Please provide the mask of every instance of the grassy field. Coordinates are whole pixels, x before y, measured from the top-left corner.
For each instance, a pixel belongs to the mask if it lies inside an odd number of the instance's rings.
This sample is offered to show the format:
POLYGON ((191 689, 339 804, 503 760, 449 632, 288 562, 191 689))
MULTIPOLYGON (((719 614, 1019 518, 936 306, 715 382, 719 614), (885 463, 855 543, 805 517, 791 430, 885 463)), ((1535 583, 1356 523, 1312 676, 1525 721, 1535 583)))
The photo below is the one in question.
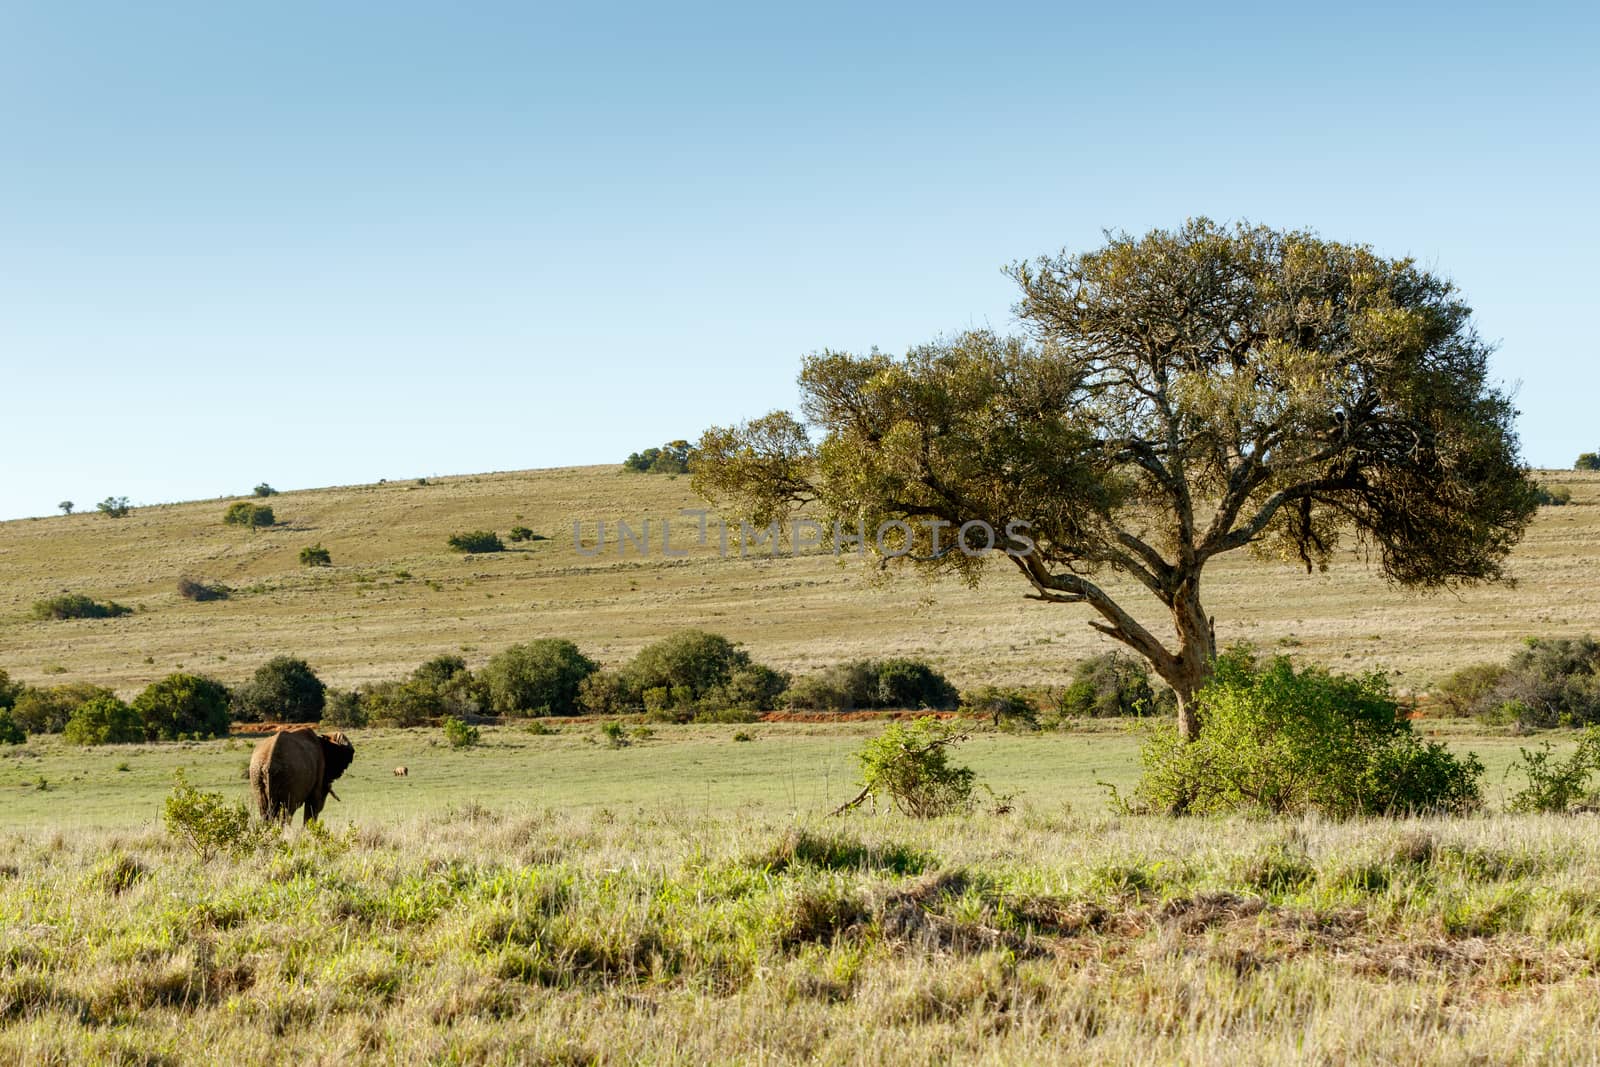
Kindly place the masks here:
MULTIPOLYGON (((685 478, 625 474, 610 467, 519 472, 285 493, 270 500, 281 525, 254 533, 221 523, 225 500, 140 508, 124 520, 89 514, 0 523, 0 666, 29 683, 85 679, 128 695, 181 666, 237 682, 274 653, 304 655, 330 683, 348 685, 400 675, 435 653, 459 650, 475 667, 505 645, 541 636, 570 636, 591 655, 613 665, 671 629, 695 625, 726 633, 776 667, 799 671, 855 656, 905 654, 933 659, 959 684, 1063 684, 1078 658, 1112 646, 1085 625, 1088 610, 1029 602, 1020 578, 999 569, 978 589, 905 575, 871 587, 867 567, 831 557, 720 559, 714 539, 701 548, 682 519, 673 536, 685 559, 616 552, 585 558, 572 542, 574 520, 593 538, 596 521, 657 522, 699 505, 685 478), (45 622, 30 617, 33 602, 66 589, 147 609, 118 619, 45 622), (549 537, 495 555, 459 556, 444 544, 450 532, 521 524, 549 537), (200 604, 181 599, 174 586, 181 575, 224 582, 236 590, 230 600, 200 604), (333 568, 301 568, 298 550, 318 541, 332 551, 333 568)), ((1524 636, 1600 633, 1600 600, 1592 592, 1600 551, 1600 473, 1550 472, 1543 479, 1572 490, 1572 505, 1543 509, 1511 565, 1520 585, 1421 598, 1390 589, 1350 550, 1324 574, 1237 553, 1208 569, 1207 601, 1223 643, 1246 639, 1345 669, 1389 668, 1404 688, 1420 688, 1465 662, 1502 659, 1524 636)), ((1146 598, 1131 591, 1126 603, 1164 633, 1146 598)))

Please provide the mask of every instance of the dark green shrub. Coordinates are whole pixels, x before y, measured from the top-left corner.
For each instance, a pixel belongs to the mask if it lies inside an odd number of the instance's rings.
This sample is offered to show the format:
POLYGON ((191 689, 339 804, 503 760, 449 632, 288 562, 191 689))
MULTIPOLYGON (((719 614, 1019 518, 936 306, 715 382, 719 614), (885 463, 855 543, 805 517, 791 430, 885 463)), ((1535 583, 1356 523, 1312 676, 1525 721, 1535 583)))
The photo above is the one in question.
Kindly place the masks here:
POLYGON ((113 518, 120 518, 125 517, 131 513, 132 509, 126 497, 109 496, 95 506, 99 512, 113 518))
POLYGON ((442 654, 425 662, 413 671, 411 679, 439 687, 445 686, 459 675, 470 673, 465 660, 460 655, 442 654))
POLYGON ((1565 506, 1571 502, 1572 495, 1571 490, 1563 486, 1549 487, 1539 484, 1536 489, 1536 501, 1541 506, 1565 506))
POLYGON ((235 716, 241 720, 312 723, 320 721, 325 705, 326 687, 303 659, 287 656, 277 656, 261 665, 249 681, 235 693, 235 716))
POLYGON ((225 585, 218 583, 208 583, 188 577, 180 577, 177 583, 177 590, 184 599, 199 602, 204 602, 227 599, 232 591, 225 585))
POLYGON ((77 745, 93 745, 140 742, 146 739, 139 714, 115 696, 98 696, 79 706, 72 714, 63 731, 63 738, 67 743, 77 745))
POLYGON ((1553 747, 1549 741, 1542 742, 1540 750, 1520 749, 1518 759, 1507 771, 1519 771, 1526 779, 1526 786, 1511 796, 1508 802, 1508 810, 1515 812, 1566 813, 1573 803, 1586 797, 1590 775, 1600 768, 1600 727, 1589 727, 1580 737, 1574 751, 1561 761, 1554 758, 1553 747))
POLYGON ((751 662, 733 669, 726 681, 715 686, 697 701, 703 710, 724 710, 767 711, 776 707, 789 682, 788 675, 763 665, 751 662))
POLYGON ((749 655, 724 636, 691 629, 676 632, 642 649, 624 670, 629 686, 641 691, 659 687, 683 691, 675 695, 675 702, 692 703, 727 683, 735 671, 752 664, 749 655))
POLYGON ((115 602, 98 602, 85 595, 69 593, 39 601, 33 605, 32 611, 35 618, 60 620, 69 619, 95 619, 117 617, 132 613, 132 609, 115 602))
POLYGON ((448 544, 452 549, 469 554, 491 553, 504 551, 505 547, 498 535, 492 531, 481 530, 454 534, 449 537, 448 544))
POLYGON ((139 717, 146 740, 176 740, 181 738, 222 737, 229 733, 231 697, 227 687, 214 679, 190 674, 176 673, 150 685, 133 701, 132 709, 139 717))
POLYGON ((0 708, 9 709, 15 705, 17 698, 25 691, 26 686, 19 682, 14 682, 4 669, 0 669, 0 708))
POLYGON ((1424 741, 1412 732, 1381 673, 1354 677, 1337 676, 1318 666, 1297 670, 1286 656, 1258 665, 1247 649, 1233 649, 1219 658, 1214 678, 1196 698, 1202 729, 1199 739, 1186 743, 1170 722, 1152 729, 1142 749, 1143 775, 1129 802, 1114 795, 1114 802, 1127 809, 1199 814, 1248 809, 1288 814, 1316 811, 1336 819, 1368 813, 1469 810, 1480 803, 1481 764, 1474 755, 1457 760, 1442 743, 1424 741))
POLYGON ((299 554, 299 561, 303 566, 322 567, 332 566, 331 552, 319 543, 315 545, 303 547, 299 554))
POLYGON ((69 500, 63 500, 57 505, 64 515, 72 515, 75 506, 73 501, 69 500))
POLYGON ((862 772, 862 792, 849 806, 854 806, 870 796, 883 798, 906 815, 919 818, 966 812, 972 808, 976 774, 969 768, 950 764, 947 750, 967 737, 934 717, 924 717, 910 724, 892 723, 882 734, 871 740, 855 755, 862 772))
POLYGON ((847 711, 859 707, 869 707, 875 688, 875 674, 869 661, 862 660, 834 665, 816 674, 803 677, 793 682, 785 695, 785 702, 789 707, 801 710, 832 711, 847 711))
POLYGON ((73 712, 88 701, 101 697, 115 697, 111 690, 86 683, 69 683, 64 685, 48 688, 26 687, 16 698, 12 711, 14 721, 29 735, 59 733, 63 731, 73 712))
POLYGON ((582 709, 589 714, 605 715, 634 713, 644 711, 643 694, 630 687, 626 680, 619 672, 608 670, 598 670, 584 679, 580 685, 578 700, 582 709))
POLYGON ((270 506, 254 504, 249 501, 239 501, 230 505, 225 511, 223 519, 224 524, 257 528, 273 526, 276 522, 273 510, 270 506))
POLYGON ((796 709, 845 711, 855 709, 914 709, 951 710, 959 706, 959 692, 941 673, 925 662, 906 658, 882 660, 857 660, 834 665, 817 674, 794 681, 786 695, 786 704, 796 709))
POLYGON ((1600 452, 1588 452, 1579 455, 1574 465, 1575 470, 1600 471, 1600 452))
POLYGON ((491 658, 481 672, 491 707, 497 714, 531 716, 577 714, 579 689, 585 679, 599 668, 571 642, 563 639, 548 638, 509 648, 491 658))
POLYGON ((961 709, 970 715, 989 718, 995 726, 1018 725, 1032 728, 1037 726, 1038 707, 1035 701, 1019 689, 984 686, 962 694, 961 709))
POLYGON ((445 714, 446 705, 436 687, 424 682, 409 680, 380 682, 367 687, 359 694, 360 705, 370 721, 387 726, 410 727, 427 724, 445 714))
POLYGON ((1583 726, 1600 722, 1600 643, 1590 636, 1580 638, 1532 639, 1508 661, 1505 677, 1494 691, 1502 705, 1509 704, 1518 721, 1525 727, 1583 726))
POLYGON ((325 691, 325 702, 322 721, 326 725, 344 728, 365 728, 369 722, 368 712, 360 692, 352 689, 335 690, 330 688, 325 691))
POLYGON ((1119 652, 1110 652, 1089 657, 1076 665, 1073 679, 1059 700, 1057 710, 1062 717, 1143 716, 1171 710, 1174 705, 1170 691, 1163 686, 1160 697, 1152 685, 1148 667, 1143 661, 1119 652))
POLYGON ((16 722, 9 708, 0 708, 0 744, 11 744, 15 745, 25 743, 27 735, 16 722))
POLYGON ((253 492, 256 497, 261 498, 265 498, 278 495, 278 491, 267 483, 263 482, 254 487, 253 492))
POLYGON ((679 474, 691 472, 696 448, 687 441, 677 440, 658 448, 650 448, 629 455, 622 465, 625 471, 638 473, 679 474))
POLYGON ((1436 685, 1434 693, 1436 700, 1434 709, 1440 716, 1468 717, 1483 716, 1504 701, 1499 691, 1507 676, 1507 667, 1481 662, 1458 669, 1436 685))
POLYGON ((509 532, 509 540, 513 542, 526 542, 534 540, 536 536, 533 530, 525 526, 518 525, 511 528, 509 532))
POLYGON ((480 733, 479 729, 458 718, 451 716, 445 718, 442 725, 445 738, 450 747, 458 749, 478 746, 480 739, 480 733))

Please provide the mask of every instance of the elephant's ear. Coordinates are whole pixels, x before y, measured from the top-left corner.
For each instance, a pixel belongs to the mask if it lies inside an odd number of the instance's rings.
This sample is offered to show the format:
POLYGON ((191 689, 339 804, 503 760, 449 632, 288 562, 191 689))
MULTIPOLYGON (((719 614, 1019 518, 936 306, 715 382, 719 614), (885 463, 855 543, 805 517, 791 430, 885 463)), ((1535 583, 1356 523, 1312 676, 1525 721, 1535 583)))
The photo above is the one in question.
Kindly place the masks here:
POLYGON ((343 774, 353 760, 353 746, 343 733, 336 732, 328 735, 319 735, 319 740, 323 747, 326 766, 326 778, 330 782, 343 774))

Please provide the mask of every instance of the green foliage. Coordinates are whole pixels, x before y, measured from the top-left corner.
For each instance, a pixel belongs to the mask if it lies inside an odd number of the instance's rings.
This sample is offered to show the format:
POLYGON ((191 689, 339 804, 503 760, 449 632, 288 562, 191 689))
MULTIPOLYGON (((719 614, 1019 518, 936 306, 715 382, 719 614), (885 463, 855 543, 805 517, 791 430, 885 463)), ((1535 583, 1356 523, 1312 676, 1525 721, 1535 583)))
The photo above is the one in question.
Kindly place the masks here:
POLYGON ((130 514, 132 510, 127 497, 109 496, 96 505, 98 512, 113 518, 122 518, 130 514))
POLYGON ((235 717, 245 721, 273 721, 295 723, 313 723, 320 720, 325 706, 326 688, 305 660, 290 656, 277 656, 258 667, 251 679, 235 693, 235 717))
POLYGON ((0 744, 10 744, 14 745, 23 744, 26 740, 27 735, 15 720, 10 708, 0 707, 0 744))
POLYGON ((209 583, 188 577, 180 577, 177 583, 177 590, 182 597, 191 601, 204 602, 227 599, 231 593, 229 587, 220 583, 209 583))
POLYGON ((13 681, 9 675, 4 669, 0 667, 0 708, 9 709, 15 705, 17 699, 27 689, 23 683, 13 681))
POLYGON ((225 510, 223 522, 228 525, 234 525, 252 528, 271 527, 276 521, 273 510, 270 506, 254 504, 249 501, 239 501, 232 504, 225 510))
POLYGON ((1587 797, 1590 774, 1600 769, 1600 727, 1591 726, 1582 733, 1574 750, 1564 759, 1555 759, 1551 742, 1544 740, 1538 750, 1520 748, 1518 759, 1507 772, 1520 772, 1528 783, 1509 798, 1508 810, 1515 812, 1566 813, 1574 802, 1587 797))
POLYGON ((332 565, 331 552, 319 543, 318 544, 304 547, 299 551, 299 563, 304 566, 325 567, 332 565))
POLYGON ((785 696, 788 706, 799 709, 841 711, 877 708, 951 710, 960 704, 959 692, 941 673, 925 662, 902 658, 885 660, 857 660, 834 665, 817 674, 796 681, 785 696))
POLYGON ((73 501, 69 500, 64 500, 58 503, 57 507, 62 511, 64 515, 72 515, 75 506, 73 501))
POLYGON ((1062 717, 1090 717, 1141 716, 1170 711, 1173 704, 1171 691, 1163 687, 1159 696, 1152 686, 1148 666, 1134 657, 1120 652, 1109 652, 1085 658, 1076 665, 1072 681, 1060 697, 1057 710, 1062 717))
POLYGON ((1600 452, 1587 452, 1579 455, 1574 465, 1574 470, 1600 471, 1600 452))
POLYGON ((529 527, 518 525, 511 528, 509 532, 509 540, 513 542, 528 542, 541 538, 529 527))
POLYGON ((26 687, 16 697, 12 712, 14 720, 29 735, 62 733, 73 712, 88 701, 102 697, 114 697, 112 690, 86 683, 70 683, 49 688, 26 687))
POLYGON ((120 743, 134 743, 146 740, 143 724, 139 714, 115 696, 108 695, 96 697, 78 706, 72 713, 63 731, 63 739, 70 744, 87 746, 120 743))
POLYGON ((1581 638, 1529 639, 1525 647, 1510 657, 1505 677, 1494 693, 1498 698, 1515 706, 1517 719, 1525 727, 1583 726, 1600 722, 1600 642, 1587 635, 1581 638))
POLYGON ((602 669, 585 677, 579 687, 578 703, 585 712, 599 715, 622 714, 643 710, 643 695, 631 688, 620 672, 602 669))
POLYGON ((1143 775, 1129 803, 1113 797, 1125 809, 1200 814, 1253 809, 1276 814, 1316 812, 1335 819, 1370 814, 1469 810, 1479 805, 1482 766, 1474 755, 1457 760, 1442 743, 1422 741, 1402 718, 1386 679, 1380 673, 1345 678, 1316 665, 1299 670, 1282 655, 1259 666, 1248 648, 1234 648, 1219 658, 1215 675, 1196 700, 1204 728, 1198 740, 1186 742, 1172 725, 1153 728, 1142 749, 1143 775))
POLYGON ((1541 484, 1536 487, 1536 495, 1537 503, 1541 506, 1564 506, 1570 503, 1572 498, 1572 493, 1570 489, 1564 486, 1548 487, 1541 484))
POLYGON ((263 482, 254 487, 253 492, 256 497, 260 498, 264 498, 278 495, 278 491, 267 483, 263 482))
POLYGON ((1498 695, 1508 673, 1506 667, 1494 664, 1480 663, 1460 668, 1435 685, 1435 692, 1437 713, 1444 716, 1465 717, 1484 714, 1504 700, 1498 695))
POLYGON ((321 721, 326 725, 344 728, 362 728, 369 724, 368 710, 361 693, 353 689, 337 689, 328 688, 325 693, 324 709, 321 721))
POLYGON ((35 618, 60 620, 71 619, 96 619, 117 617, 133 613, 133 609, 112 601, 102 603, 82 594, 67 593, 36 602, 31 609, 35 618))
POLYGON ((444 717, 462 718, 480 714, 488 702, 486 685, 468 670, 465 662, 460 656, 442 655, 421 664, 407 680, 386 682, 370 686, 361 694, 360 702, 370 720, 396 726, 417 726, 444 717))
POLYGON ((468 532, 459 532, 451 535, 448 539, 448 546, 457 551, 468 554, 479 554, 505 551, 505 545, 495 532, 484 530, 468 532))
POLYGON ((245 804, 238 802, 231 803, 220 793, 201 791, 190 785, 181 769, 175 772, 176 785, 163 804, 163 823, 168 833, 190 846, 202 863, 218 853, 241 855, 255 848, 264 834, 253 825, 245 804))
POLYGON ((905 815, 921 818, 968 812, 972 807, 976 775, 970 768, 950 764, 948 750, 968 736, 932 716, 920 718, 911 724, 893 723, 883 733, 867 742, 856 755, 862 773, 863 796, 884 797, 905 815))
POLYGON ((697 449, 687 441, 677 440, 658 448, 650 448, 629 455, 622 465, 625 471, 638 473, 677 474, 687 473, 691 471, 697 449))
POLYGON ((609 747, 616 748, 627 747, 630 742, 621 723, 617 721, 609 721, 601 724, 599 731, 601 737, 605 739, 609 747))
POLYGON ((996 727, 1009 725, 1036 728, 1038 724, 1038 708, 1036 702, 1027 694, 1019 689, 990 686, 983 686, 962 694, 961 709, 969 715, 989 718, 996 727))
POLYGON ((675 632, 645 648, 619 672, 600 672, 586 681, 580 697, 586 710, 599 715, 643 711, 657 718, 685 721, 711 712, 771 710, 788 684, 788 676, 752 661, 748 653, 725 637, 699 630, 686 630, 675 632))
POLYGON ((461 719, 451 716, 445 718, 442 725, 445 738, 451 748, 459 749, 473 747, 479 744, 480 738, 480 731, 476 726, 470 725, 461 719))
POLYGON ((132 710, 139 715, 146 738, 150 740, 176 740, 182 738, 222 737, 229 733, 231 696, 226 686, 213 679, 192 674, 176 673, 150 685, 133 701, 132 710))
POLYGON ((584 680, 599 668, 571 642, 563 639, 545 638, 509 648, 491 658, 481 672, 491 707, 497 714, 530 716, 577 714, 579 689, 584 680))

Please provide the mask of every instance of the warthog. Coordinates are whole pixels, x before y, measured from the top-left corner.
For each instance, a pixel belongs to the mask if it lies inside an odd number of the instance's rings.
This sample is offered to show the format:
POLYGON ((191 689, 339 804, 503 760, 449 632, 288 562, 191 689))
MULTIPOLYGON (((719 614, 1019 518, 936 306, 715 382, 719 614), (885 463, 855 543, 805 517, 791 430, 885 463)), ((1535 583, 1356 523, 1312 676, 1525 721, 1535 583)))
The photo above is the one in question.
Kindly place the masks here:
POLYGON ((408 769, 405 765, 395 767, 393 773, 395 777, 404 777, 408 776, 408 769))

